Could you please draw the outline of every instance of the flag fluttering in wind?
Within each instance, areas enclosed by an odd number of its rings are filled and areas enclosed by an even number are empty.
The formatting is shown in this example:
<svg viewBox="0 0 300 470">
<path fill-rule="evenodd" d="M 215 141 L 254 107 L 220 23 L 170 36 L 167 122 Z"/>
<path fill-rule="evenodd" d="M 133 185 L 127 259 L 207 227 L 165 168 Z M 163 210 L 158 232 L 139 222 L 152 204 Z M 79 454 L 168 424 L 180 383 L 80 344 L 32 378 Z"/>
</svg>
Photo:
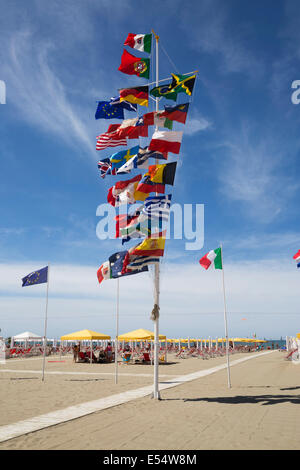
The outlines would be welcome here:
<svg viewBox="0 0 300 470">
<path fill-rule="evenodd" d="M 98 168 L 100 172 L 100 176 L 103 178 L 105 178 L 105 176 L 111 174 L 111 170 L 112 164 L 110 160 L 110 158 L 106 158 L 98 162 Z"/>
<path fill-rule="evenodd" d="M 142 272 L 148 271 L 148 266 L 134 267 L 130 271 L 126 272 L 126 264 L 123 263 L 127 260 L 128 251 L 121 251 L 123 252 L 118 252 L 110 256 L 108 261 L 102 264 L 98 270 L 97 273 L 98 282 L 100 283 L 104 280 L 121 277 L 123 276 L 135 274 Z"/>
<path fill-rule="evenodd" d="M 139 118 L 129 119 L 125 120 L 121 123 L 116 131 L 116 135 L 120 138 L 136 139 L 140 137 L 148 137 L 148 126 L 144 124 L 143 116 Z"/>
<path fill-rule="evenodd" d="M 123 146 L 127 146 L 127 142 L 126 138 L 121 138 L 117 136 L 115 132 L 110 133 L 108 132 L 97 136 L 96 150 L 103 150 L 109 147 Z"/>
<path fill-rule="evenodd" d="M 149 96 L 149 87 L 147 86 L 142 86 L 138 87 L 121 89 L 119 92 L 120 96 L 120 101 L 122 102 L 126 100 L 127 102 L 135 104 L 138 104 L 142 106 L 148 106 Z"/>
<path fill-rule="evenodd" d="M 48 281 L 48 266 L 45 267 L 40 269 L 36 271 L 30 273 L 22 279 L 22 287 L 38 284 L 45 283 L 49 282 Z"/>
<path fill-rule="evenodd" d="M 121 63 L 118 70 L 126 74 L 132 75 L 136 75 L 144 78 L 149 79 L 150 59 L 136 57 L 134 56 L 124 49 L 121 59 Z"/>
<path fill-rule="evenodd" d="M 221 247 L 218 248 L 214 250 L 212 250 L 202 257 L 199 262 L 201 266 L 205 268 L 207 270 L 213 263 L 215 269 L 222 269 L 222 258 Z"/>
<path fill-rule="evenodd" d="M 124 45 L 126 45 L 141 52 L 151 53 L 152 35 L 153 34 L 135 34 L 129 33 L 127 38 L 124 43 Z"/>
<path fill-rule="evenodd" d="M 167 160 L 167 154 L 162 154 L 164 153 L 151 151 L 146 147 L 144 148 L 139 148 L 138 153 L 130 159 L 121 167 L 117 170 L 117 174 L 124 174 L 128 173 L 133 169 L 137 168 L 144 169 L 148 169 L 148 158 L 154 158 L 160 160 Z"/>
<path fill-rule="evenodd" d="M 294 260 L 298 262 L 297 265 L 298 268 L 300 268 L 300 250 L 298 250 L 298 251 L 293 257 Z"/>
<path fill-rule="evenodd" d="M 163 116 L 164 111 L 160 111 L 158 112 L 154 112 L 146 113 L 143 117 L 144 124 L 148 126 L 150 125 L 154 125 L 160 127 L 164 127 L 170 129 L 171 131 L 173 127 L 173 123 L 167 116 Z"/>
<path fill-rule="evenodd" d="M 174 106 L 165 106 L 165 111 L 162 111 L 160 115 L 162 116 L 160 117 L 166 117 L 168 120 L 180 122 L 180 123 L 185 124 L 188 110 L 189 106 L 189 103 L 183 103 L 185 104 L 181 104 Z"/>
<path fill-rule="evenodd" d="M 169 195 L 155 196 L 151 196 L 146 199 L 144 205 L 142 209 L 142 213 L 149 217 L 151 219 L 160 219 L 164 221 L 168 221 L 170 210 L 171 203 L 171 199 L 172 195 L 168 194 Z"/>
<path fill-rule="evenodd" d="M 129 180 L 121 181 L 117 182 L 114 186 L 110 188 L 108 192 L 107 201 L 113 206 L 117 207 L 123 204 L 132 204 L 136 202 L 135 193 L 138 183 L 142 177 L 142 175 L 138 175 Z"/>
<path fill-rule="evenodd" d="M 121 97 L 120 96 L 118 97 L 112 97 L 110 103 L 111 105 L 118 106 L 118 107 L 128 111 L 135 112 L 137 111 L 137 105 L 133 103 L 131 103 L 123 99 L 121 101 Z"/>
<path fill-rule="evenodd" d="M 99 101 L 95 115 L 95 119 L 124 119 L 124 110 L 122 106 L 116 105 L 112 105 L 111 102 L 105 101 Z"/>
<path fill-rule="evenodd" d="M 178 93 L 182 92 L 187 94 L 191 96 L 193 89 L 196 77 L 196 75 L 178 75 L 172 74 L 172 82 L 167 85 L 163 85 L 153 88 L 150 92 L 151 95 L 155 97 L 164 97 L 171 100 L 176 101 Z"/>
<path fill-rule="evenodd" d="M 161 232 L 156 234 L 152 234 L 152 236 L 143 240 L 141 243 L 129 250 L 130 255 L 149 256 L 160 256 L 160 257 L 164 255 L 165 240 L 166 240 L 165 236 L 165 232 L 163 233 Z"/>
<path fill-rule="evenodd" d="M 147 173 L 143 177 L 137 187 L 135 194 L 136 200 L 144 201 L 150 192 L 154 192 L 164 194 L 166 184 L 173 185 L 176 171 L 177 162 L 173 162 L 168 164 L 150 165 Z"/>
<path fill-rule="evenodd" d="M 153 135 L 151 141 L 149 145 L 149 150 L 158 151 L 163 153 L 167 153 L 169 152 L 177 154 L 180 152 L 182 137 L 183 132 L 179 131 L 156 131 Z"/>
<path fill-rule="evenodd" d="M 139 146 L 137 144 L 137 146 L 130 148 L 130 149 L 117 152 L 112 155 L 111 156 L 109 160 L 110 160 L 111 166 L 112 169 L 111 174 L 117 174 L 117 170 L 121 167 L 127 162 L 134 156 L 136 155 L 139 150 Z M 115 170 L 115 172 L 112 171 Z"/>
</svg>

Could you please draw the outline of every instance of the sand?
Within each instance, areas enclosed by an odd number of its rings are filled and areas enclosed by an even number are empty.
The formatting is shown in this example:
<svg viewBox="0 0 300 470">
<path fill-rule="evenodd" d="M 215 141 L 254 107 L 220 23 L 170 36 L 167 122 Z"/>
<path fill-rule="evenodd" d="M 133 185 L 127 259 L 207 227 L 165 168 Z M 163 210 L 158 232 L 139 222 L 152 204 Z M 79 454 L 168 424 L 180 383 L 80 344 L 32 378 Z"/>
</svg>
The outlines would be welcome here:
<svg viewBox="0 0 300 470">
<path fill-rule="evenodd" d="M 148 396 L 64 423 L 0 443 L 0 449 L 119 449 L 196 450 L 207 449 L 300 449 L 300 418 L 299 375 L 300 369 L 297 365 L 284 360 L 284 353 L 276 351 L 268 355 L 261 356 L 255 352 L 256 358 L 234 366 L 231 370 L 232 388 L 228 390 L 226 370 L 222 370 L 202 378 L 162 391 L 160 401 L 153 400 Z M 119 384 L 114 383 L 114 364 L 73 364 L 71 357 L 63 357 L 64 363 L 47 363 L 45 382 L 40 381 L 41 359 L 8 360 L 0 371 L 0 426 L 15 423 L 21 420 L 122 392 L 139 388 L 153 383 L 153 367 L 146 365 L 119 365 Z M 214 367 L 226 362 L 224 357 L 205 360 L 194 358 L 179 360 L 170 357 L 174 364 L 160 366 L 160 381 L 163 382 L 176 376 Z M 233 354 L 231 360 L 248 357 L 252 354 Z M 54 357 L 47 360 L 60 360 Z"/>
</svg>

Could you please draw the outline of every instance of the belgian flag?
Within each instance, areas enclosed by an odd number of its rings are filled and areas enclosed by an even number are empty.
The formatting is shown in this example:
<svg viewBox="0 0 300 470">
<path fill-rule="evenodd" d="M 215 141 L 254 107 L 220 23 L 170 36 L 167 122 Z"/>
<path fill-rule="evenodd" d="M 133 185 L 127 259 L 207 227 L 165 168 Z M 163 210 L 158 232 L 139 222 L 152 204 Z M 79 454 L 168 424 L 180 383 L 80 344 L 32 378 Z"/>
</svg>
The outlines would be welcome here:
<svg viewBox="0 0 300 470">
<path fill-rule="evenodd" d="M 155 192 L 160 194 L 164 194 L 166 184 L 173 185 L 176 171 L 177 162 L 173 162 L 166 164 L 150 165 L 148 172 L 144 175 L 142 179 L 138 185 L 134 194 L 136 200 L 144 201 L 150 192 Z"/>
</svg>

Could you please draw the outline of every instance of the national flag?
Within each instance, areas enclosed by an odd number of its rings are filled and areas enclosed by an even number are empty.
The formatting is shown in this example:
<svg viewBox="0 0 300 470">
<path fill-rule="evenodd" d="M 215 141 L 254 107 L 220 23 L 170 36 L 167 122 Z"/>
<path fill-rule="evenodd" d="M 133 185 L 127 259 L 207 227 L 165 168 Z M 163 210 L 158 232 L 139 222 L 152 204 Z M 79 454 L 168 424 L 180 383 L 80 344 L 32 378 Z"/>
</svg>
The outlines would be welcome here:
<svg viewBox="0 0 300 470">
<path fill-rule="evenodd" d="M 165 190 L 165 185 L 168 184 L 173 185 L 175 176 L 177 162 L 173 162 L 168 164 L 150 165 L 147 173 L 143 177 L 137 187 L 135 192 L 135 196 L 136 200 L 144 201 L 149 193 L 154 192 L 164 194 Z"/>
<path fill-rule="evenodd" d="M 35 271 L 30 273 L 22 279 L 22 287 L 38 284 L 45 283 L 49 282 L 48 281 L 48 266 Z"/>
<path fill-rule="evenodd" d="M 138 220 L 142 210 L 143 205 L 139 207 L 139 208 L 135 210 L 133 214 L 119 214 L 115 216 L 116 224 L 116 238 L 118 238 L 121 236 L 120 231 L 123 227 L 124 228 L 132 223 L 134 224 Z"/>
<path fill-rule="evenodd" d="M 164 111 L 160 111 L 156 112 L 153 112 L 147 113 L 143 116 L 144 124 L 148 126 L 150 125 L 154 125 L 160 127 L 164 127 L 169 129 L 172 130 L 173 126 L 173 122 L 169 119 L 167 117 L 163 116 Z"/>
<path fill-rule="evenodd" d="M 164 221 L 168 221 L 170 211 L 171 201 L 172 196 L 170 195 L 152 196 L 148 197 L 145 201 L 144 205 L 141 212 L 152 220 L 155 219 L 160 219 Z"/>
<path fill-rule="evenodd" d="M 99 101 L 95 115 L 95 119 L 124 119 L 124 111 L 122 107 L 118 105 L 114 105 L 107 101 Z"/>
<path fill-rule="evenodd" d="M 164 256 L 165 239 L 166 240 L 165 236 L 161 232 L 157 234 L 154 234 L 150 237 L 145 239 L 139 244 L 129 250 L 129 255 L 150 256 Z"/>
<path fill-rule="evenodd" d="M 117 182 L 114 186 L 110 188 L 108 192 L 107 201 L 112 205 L 116 207 L 120 206 L 122 204 L 132 204 L 136 202 L 135 195 L 135 191 L 137 187 L 138 183 L 142 177 L 141 175 L 138 175 L 133 178 L 129 180 Z"/>
<path fill-rule="evenodd" d="M 144 148 L 139 148 L 138 154 L 134 156 L 129 160 L 121 167 L 117 170 L 118 175 L 119 174 L 124 174 L 129 173 L 132 169 L 137 168 L 144 169 L 148 168 L 148 159 L 150 158 L 154 158 L 160 160 L 165 160 L 167 159 L 167 155 L 160 152 L 149 151 L 148 146 Z"/>
<path fill-rule="evenodd" d="M 139 118 L 129 119 L 125 120 L 121 123 L 116 131 L 117 136 L 120 138 L 136 139 L 140 137 L 148 137 L 148 126 L 144 124 L 143 116 Z"/>
<path fill-rule="evenodd" d="M 177 154 L 180 152 L 181 143 L 182 139 L 183 132 L 179 131 L 156 131 L 153 135 L 149 146 L 149 150 L 158 151 L 164 153 L 171 152 Z"/>
<path fill-rule="evenodd" d="M 188 110 L 189 108 L 189 103 L 183 103 L 185 104 L 181 104 L 174 106 L 165 106 L 165 111 L 161 111 L 161 117 L 166 117 L 168 120 L 175 121 L 185 124 Z"/>
<path fill-rule="evenodd" d="M 110 158 L 106 158 L 98 162 L 98 168 L 100 171 L 100 175 L 103 179 L 107 175 L 112 174 L 111 171 L 112 164 L 110 160 Z"/>
<path fill-rule="evenodd" d="M 129 272 L 125 272 L 124 261 L 128 259 L 128 251 L 121 251 L 123 252 L 118 252 L 110 256 L 108 261 L 102 264 L 98 270 L 97 273 L 98 282 L 100 283 L 104 280 L 113 278 L 117 278 L 128 275 L 135 274 L 146 271 L 148 271 L 148 266 L 134 267 Z"/>
<path fill-rule="evenodd" d="M 122 238 L 122 244 L 136 238 L 143 238 L 151 236 L 151 230 L 145 223 L 141 223 L 131 227 L 127 229 L 122 229 L 120 230 Z"/>
<path fill-rule="evenodd" d="M 222 269 L 222 258 L 221 247 L 218 248 L 209 252 L 199 260 L 200 265 L 206 269 L 207 270 L 213 262 L 214 264 L 215 269 Z"/>
<path fill-rule="evenodd" d="M 108 148 L 108 147 L 125 146 L 127 145 L 127 141 L 126 138 L 119 138 L 116 134 L 115 132 L 107 132 L 97 136 L 96 150 L 102 150 Z"/>
<path fill-rule="evenodd" d="M 120 102 L 126 101 L 130 103 L 138 104 L 144 106 L 148 107 L 149 93 L 149 87 L 147 86 L 142 86 L 138 87 L 121 89 L 119 90 L 120 98 Z"/>
<path fill-rule="evenodd" d="M 117 106 L 128 111 L 135 112 L 137 111 L 137 105 L 124 100 L 121 101 L 121 100 L 120 96 L 116 97 L 112 97 L 110 103 L 112 105 Z"/>
<path fill-rule="evenodd" d="M 124 44 L 141 52 L 144 52 L 151 53 L 152 35 L 153 34 L 135 34 L 129 33 L 127 38 L 124 43 Z"/>
<path fill-rule="evenodd" d="M 196 75 L 188 76 L 190 75 L 178 75 L 172 74 L 172 82 L 166 85 L 162 85 L 154 88 L 150 91 L 150 94 L 155 97 L 164 97 L 176 101 L 178 93 L 183 92 L 191 96 L 193 89 L 196 77 Z"/>
<path fill-rule="evenodd" d="M 297 260 L 295 261 L 300 261 L 300 250 L 298 250 L 298 251 L 293 257 L 293 259 Z"/>
<path fill-rule="evenodd" d="M 141 268 L 150 264 L 155 264 L 159 263 L 160 259 L 159 257 L 151 256 L 130 256 L 129 254 L 129 262 L 126 267 L 126 271 L 129 271 L 134 270 L 137 268 Z"/>
<path fill-rule="evenodd" d="M 121 63 L 118 70 L 126 74 L 132 75 L 136 75 L 144 78 L 149 79 L 150 59 L 136 57 L 131 54 L 124 49 L 121 59 Z"/>
<path fill-rule="evenodd" d="M 110 160 L 112 170 L 115 170 L 115 172 L 111 174 L 117 174 L 117 170 L 135 155 L 136 155 L 139 150 L 139 146 L 138 145 L 129 149 L 117 152 L 112 155 L 111 156 L 109 160 Z"/>
</svg>

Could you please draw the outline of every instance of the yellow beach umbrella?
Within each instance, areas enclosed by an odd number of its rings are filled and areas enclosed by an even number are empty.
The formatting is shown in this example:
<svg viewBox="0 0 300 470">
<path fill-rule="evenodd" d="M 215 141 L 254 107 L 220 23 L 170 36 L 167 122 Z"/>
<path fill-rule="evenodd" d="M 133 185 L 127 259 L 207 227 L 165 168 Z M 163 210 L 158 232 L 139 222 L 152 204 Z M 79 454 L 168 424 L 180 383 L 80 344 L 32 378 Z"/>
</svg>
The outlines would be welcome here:
<svg viewBox="0 0 300 470">
<path fill-rule="evenodd" d="M 148 330 L 144 329 L 137 329 L 124 334 L 118 336 L 118 340 L 121 341 L 136 341 L 153 340 L 154 338 L 154 333 Z M 159 340 L 165 340 L 167 336 L 163 335 L 159 335 Z"/>
<path fill-rule="evenodd" d="M 86 329 L 84 329 L 61 337 L 61 340 L 108 340 L 112 338 L 108 335 L 107 335 L 90 330 Z"/>
</svg>

